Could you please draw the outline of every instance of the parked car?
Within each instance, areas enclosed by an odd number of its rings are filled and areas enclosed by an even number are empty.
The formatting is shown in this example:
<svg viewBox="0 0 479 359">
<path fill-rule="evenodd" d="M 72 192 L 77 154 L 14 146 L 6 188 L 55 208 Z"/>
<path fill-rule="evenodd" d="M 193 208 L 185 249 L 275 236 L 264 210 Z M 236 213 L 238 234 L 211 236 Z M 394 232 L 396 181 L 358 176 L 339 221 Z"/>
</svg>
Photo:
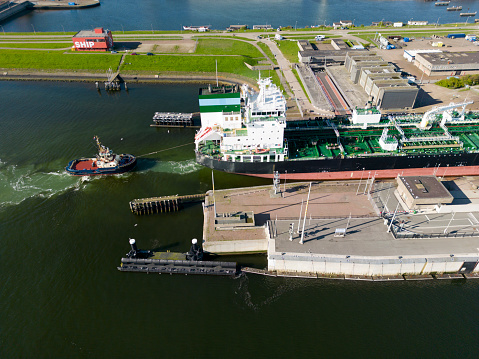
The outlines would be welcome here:
<svg viewBox="0 0 479 359">
<path fill-rule="evenodd" d="M 149 52 L 145 55 L 149 56 L 153 56 L 154 54 L 150 52 Z"/>
<path fill-rule="evenodd" d="M 112 50 L 111 53 L 113 54 L 117 54 L 118 52 L 114 50 Z"/>
<path fill-rule="evenodd" d="M 138 53 L 135 52 L 131 53 L 131 55 L 138 55 L 136 54 Z"/>
</svg>

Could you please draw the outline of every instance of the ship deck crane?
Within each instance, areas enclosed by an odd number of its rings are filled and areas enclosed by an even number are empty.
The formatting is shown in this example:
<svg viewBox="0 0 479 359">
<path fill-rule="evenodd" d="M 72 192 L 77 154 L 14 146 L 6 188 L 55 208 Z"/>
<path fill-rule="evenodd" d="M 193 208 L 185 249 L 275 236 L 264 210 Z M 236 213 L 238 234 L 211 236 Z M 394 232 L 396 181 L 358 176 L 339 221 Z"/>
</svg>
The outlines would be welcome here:
<svg viewBox="0 0 479 359">
<path fill-rule="evenodd" d="M 429 129 L 431 127 L 431 123 L 435 120 L 435 115 L 442 112 L 443 113 L 447 113 L 448 111 L 458 107 L 462 107 L 462 110 L 460 114 L 461 118 L 464 114 L 466 105 L 474 103 L 472 102 L 474 101 L 464 101 L 464 102 L 456 104 L 454 103 L 450 103 L 449 105 L 437 107 L 430 110 L 425 113 L 418 127 L 419 128 L 423 130 Z"/>
</svg>

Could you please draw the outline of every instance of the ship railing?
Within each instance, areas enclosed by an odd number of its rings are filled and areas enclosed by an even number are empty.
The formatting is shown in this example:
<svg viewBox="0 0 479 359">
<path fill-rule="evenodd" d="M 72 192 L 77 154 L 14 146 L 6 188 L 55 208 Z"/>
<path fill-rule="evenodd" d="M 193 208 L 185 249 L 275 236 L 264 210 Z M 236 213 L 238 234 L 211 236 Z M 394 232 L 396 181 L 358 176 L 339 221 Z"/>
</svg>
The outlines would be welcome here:
<svg viewBox="0 0 479 359">
<path fill-rule="evenodd" d="M 419 137 L 416 136 L 412 137 L 401 140 L 401 142 L 407 143 L 408 142 L 433 142 L 444 141 L 459 140 L 458 136 L 452 137 L 454 136 L 437 136 Z"/>
</svg>

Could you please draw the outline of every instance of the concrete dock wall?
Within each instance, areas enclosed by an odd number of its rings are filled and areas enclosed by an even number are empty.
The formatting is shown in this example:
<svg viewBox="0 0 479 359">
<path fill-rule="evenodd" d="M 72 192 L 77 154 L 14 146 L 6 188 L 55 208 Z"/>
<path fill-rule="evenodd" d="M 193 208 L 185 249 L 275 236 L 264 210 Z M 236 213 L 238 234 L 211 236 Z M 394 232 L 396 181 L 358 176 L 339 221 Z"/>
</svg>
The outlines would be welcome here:
<svg viewBox="0 0 479 359">
<path fill-rule="evenodd" d="M 352 257 L 348 258 L 336 256 L 326 256 L 303 254 L 272 254 L 268 256 L 268 271 L 286 272 L 321 273 L 339 275 L 382 276 L 389 276 L 409 274 L 410 275 L 416 275 L 436 273 L 458 273 L 465 262 L 476 263 L 479 259 L 479 254 L 467 254 L 460 256 L 439 256 L 431 258 L 405 258 L 399 259 L 371 257 Z M 474 272 L 479 274 L 479 266 L 475 267 Z"/>
<path fill-rule="evenodd" d="M 212 253 L 219 254 L 235 254 L 250 253 L 267 252 L 267 239 L 262 239 L 260 240 L 240 240 L 218 241 L 207 241 L 203 243 L 204 250 Z"/>
<path fill-rule="evenodd" d="M 18 13 L 26 9 L 31 3 L 27 1 L 24 1 L 24 2 L 13 4 L 7 8 L 3 9 L 5 10 L 0 11 L 0 22 L 1 22 Z"/>
</svg>

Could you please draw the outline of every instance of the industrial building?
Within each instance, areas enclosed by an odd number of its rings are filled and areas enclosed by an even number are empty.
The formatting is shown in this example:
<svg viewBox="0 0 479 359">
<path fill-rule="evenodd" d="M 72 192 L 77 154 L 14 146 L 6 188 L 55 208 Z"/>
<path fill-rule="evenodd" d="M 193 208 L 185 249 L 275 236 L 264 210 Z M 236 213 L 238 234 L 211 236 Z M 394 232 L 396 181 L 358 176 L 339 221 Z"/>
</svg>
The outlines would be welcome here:
<svg viewBox="0 0 479 359">
<path fill-rule="evenodd" d="M 467 73 L 479 73 L 479 52 L 476 51 L 472 52 L 452 52 L 430 53 L 418 53 L 415 57 L 415 65 L 428 76 L 453 75 L 463 75 Z"/>
<path fill-rule="evenodd" d="M 415 86 L 409 84 L 407 79 L 403 79 L 399 73 L 395 71 L 395 67 L 382 59 L 381 57 L 373 54 L 361 55 L 349 52 L 346 56 L 345 63 L 345 68 L 350 74 L 350 78 L 353 83 L 360 85 L 371 99 L 373 104 L 382 110 L 403 110 L 413 108 L 419 89 Z"/>
<path fill-rule="evenodd" d="M 82 30 L 80 31 L 72 37 L 73 44 L 72 48 L 76 51 L 108 51 L 113 49 L 114 45 L 112 35 L 110 30 L 105 30 L 102 28 L 96 28 L 93 30 Z"/>
<path fill-rule="evenodd" d="M 315 76 L 319 82 L 315 85 L 318 91 L 324 95 L 325 101 L 338 115 L 350 113 L 355 106 L 362 107 L 367 101 L 381 110 L 394 111 L 402 111 L 413 108 L 419 89 L 414 85 L 409 84 L 407 79 L 403 79 L 400 73 L 396 71 L 396 67 L 374 53 L 364 50 L 341 49 L 337 50 L 314 50 L 309 41 L 301 40 L 297 42 L 300 49 L 298 55 L 300 62 L 310 64 L 308 67 L 316 71 Z M 345 42 L 335 41 L 336 48 L 341 48 Z M 319 108 L 325 108 L 329 106 L 323 105 Z"/>
<path fill-rule="evenodd" d="M 346 59 L 346 54 L 350 52 L 357 54 L 368 54 L 368 51 L 364 49 L 360 49 L 354 50 L 350 48 L 345 50 L 306 50 L 298 52 L 298 58 L 300 63 L 312 63 L 310 64 L 318 63 L 322 64 L 326 63 L 329 64 L 333 63 L 340 64 L 344 64 Z"/>
<path fill-rule="evenodd" d="M 342 39 L 331 39 L 331 44 L 335 50 L 346 50 L 350 49 L 349 45 L 347 45 L 345 41 Z"/>
<path fill-rule="evenodd" d="M 433 209 L 436 205 L 449 204 L 453 202 L 454 198 L 442 183 L 434 176 L 407 176 L 409 177 L 397 176 L 397 189 L 399 196 L 405 203 L 409 210 L 424 209 Z"/>
<path fill-rule="evenodd" d="M 406 79 L 402 79 L 398 80 L 394 79 L 388 80 L 380 80 L 374 81 L 370 94 L 373 99 L 373 103 L 382 110 L 408 110 L 413 108 L 419 90 L 416 86 L 410 85 Z"/>
<path fill-rule="evenodd" d="M 417 54 L 434 53 L 440 53 L 443 51 L 436 49 L 427 49 L 423 50 L 404 50 L 404 52 L 403 56 L 406 60 L 410 62 L 414 62 Z"/>
</svg>

